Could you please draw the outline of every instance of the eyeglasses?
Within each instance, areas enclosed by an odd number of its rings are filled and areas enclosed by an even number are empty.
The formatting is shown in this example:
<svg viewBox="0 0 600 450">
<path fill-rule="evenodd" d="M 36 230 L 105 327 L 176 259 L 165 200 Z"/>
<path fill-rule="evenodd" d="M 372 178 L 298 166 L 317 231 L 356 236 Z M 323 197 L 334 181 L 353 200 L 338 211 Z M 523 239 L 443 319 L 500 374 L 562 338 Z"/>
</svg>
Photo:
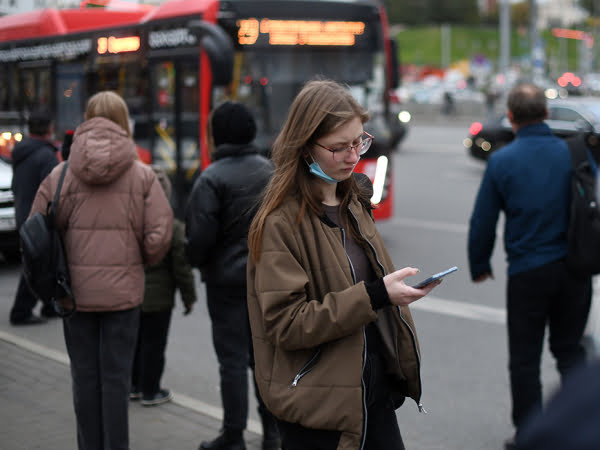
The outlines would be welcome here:
<svg viewBox="0 0 600 450">
<path fill-rule="evenodd" d="M 318 143 L 314 143 L 317 145 L 332 153 L 333 160 L 337 162 L 342 162 L 351 151 L 356 150 L 358 156 L 361 156 L 367 152 L 371 145 L 374 138 L 373 136 L 366 132 L 363 132 L 363 135 L 361 135 L 361 141 L 357 144 L 346 147 L 334 149 L 330 148 Z"/>
</svg>

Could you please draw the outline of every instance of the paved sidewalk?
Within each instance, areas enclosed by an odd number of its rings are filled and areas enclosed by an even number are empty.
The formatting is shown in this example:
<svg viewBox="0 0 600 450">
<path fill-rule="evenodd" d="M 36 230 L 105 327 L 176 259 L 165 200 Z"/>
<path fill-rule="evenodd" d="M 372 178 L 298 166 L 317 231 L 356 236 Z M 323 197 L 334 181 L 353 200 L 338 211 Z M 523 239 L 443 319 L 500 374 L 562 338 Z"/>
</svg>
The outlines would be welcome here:
<svg viewBox="0 0 600 450">
<path fill-rule="evenodd" d="M 69 365 L 54 359 L 47 358 L 8 341 L 0 338 L 0 450 L 23 450 L 28 449 L 64 450 L 77 449 L 75 421 L 72 403 Z M 147 450 L 196 449 L 201 441 L 212 438 L 218 434 L 220 421 L 186 407 L 184 398 L 179 402 L 176 395 L 173 402 L 154 407 L 144 407 L 132 401 L 129 412 L 130 444 L 132 450 Z M 246 440 L 248 450 L 260 450 L 261 437 L 247 431 Z"/>
</svg>

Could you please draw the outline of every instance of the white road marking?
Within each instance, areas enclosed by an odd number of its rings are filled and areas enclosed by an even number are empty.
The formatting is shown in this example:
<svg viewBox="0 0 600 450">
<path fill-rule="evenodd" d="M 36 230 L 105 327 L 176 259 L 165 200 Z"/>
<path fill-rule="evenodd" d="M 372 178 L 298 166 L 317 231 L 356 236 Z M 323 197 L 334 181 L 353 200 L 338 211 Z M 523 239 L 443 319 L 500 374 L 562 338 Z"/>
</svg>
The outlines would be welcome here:
<svg viewBox="0 0 600 450">
<path fill-rule="evenodd" d="M 440 231 L 466 234 L 468 231 L 468 225 L 464 224 L 455 224 L 446 222 L 432 221 L 412 218 L 404 217 L 396 217 L 381 223 L 384 225 L 393 225 L 425 229 L 435 231 Z"/>
<path fill-rule="evenodd" d="M 449 300 L 431 296 L 427 296 L 422 299 L 410 305 L 410 310 L 420 310 L 430 312 L 483 322 L 498 324 L 506 324 L 506 310 L 503 308 L 497 308 L 457 301 L 453 300 Z"/>
<path fill-rule="evenodd" d="M 378 225 L 383 230 L 386 226 L 393 225 L 391 226 L 409 227 L 433 231 L 438 231 L 461 234 L 468 234 L 469 228 L 469 224 L 462 224 L 428 220 L 396 216 L 388 220 L 383 221 Z M 503 239 L 504 219 L 502 213 L 499 218 L 496 230 L 497 239 Z"/>
</svg>

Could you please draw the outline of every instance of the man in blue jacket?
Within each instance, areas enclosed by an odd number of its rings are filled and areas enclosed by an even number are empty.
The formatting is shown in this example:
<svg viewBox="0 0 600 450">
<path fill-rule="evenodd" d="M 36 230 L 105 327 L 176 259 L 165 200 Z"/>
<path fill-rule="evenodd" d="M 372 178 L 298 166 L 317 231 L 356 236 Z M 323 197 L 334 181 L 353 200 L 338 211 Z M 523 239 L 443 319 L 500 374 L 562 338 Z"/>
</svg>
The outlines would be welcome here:
<svg viewBox="0 0 600 450">
<path fill-rule="evenodd" d="M 59 162 L 56 155 L 57 150 L 50 141 L 54 133 L 53 121 L 49 111 L 39 108 L 31 112 L 28 120 L 29 136 L 15 145 L 11 155 L 13 169 L 12 188 L 14 194 L 16 223 L 18 230 L 28 217 L 35 195 L 40 184 Z M 44 317 L 52 317 L 57 316 L 51 305 L 43 305 L 41 310 L 42 318 L 32 313 L 37 301 L 29 289 L 23 275 L 21 275 L 13 306 L 10 313 L 10 321 L 12 325 L 33 325 L 45 322 Z"/>
<path fill-rule="evenodd" d="M 562 379 L 583 360 L 585 355 L 581 340 L 590 306 L 591 294 L 591 279 L 568 271 L 565 261 L 567 250 L 567 229 L 570 200 L 571 160 L 567 143 L 553 135 L 544 121 L 548 114 L 544 92 L 533 84 L 519 84 L 510 92 L 507 105 L 507 115 L 516 134 L 516 139 L 490 157 L 479 190 L 470 222 L 468 252 L 471 275 L 474 282 L 481 282 L 493 276 L 490 260 L 494 246 L 497 222 L 500 211 L 505 213 L 504 244 L 508 262 L 507 313 L 510 382 L 512 399 L 512 418 L 517 434 L 527 416 L 542 407 L 542 390 L 540 380 L 540 362 L 546 323 L 550 328 L 549 343 Z M 506 442 L 506 449 L 514 448 L 514 439 Z"/>
</svg>

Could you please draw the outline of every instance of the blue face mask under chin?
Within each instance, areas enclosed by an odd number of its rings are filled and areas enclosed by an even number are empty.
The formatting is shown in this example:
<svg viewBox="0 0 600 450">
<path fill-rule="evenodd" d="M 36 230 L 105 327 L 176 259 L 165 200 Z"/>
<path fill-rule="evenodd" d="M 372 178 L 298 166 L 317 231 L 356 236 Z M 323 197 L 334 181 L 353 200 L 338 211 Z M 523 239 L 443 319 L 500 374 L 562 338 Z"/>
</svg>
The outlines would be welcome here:
<svg viewBox="0 0 600 450">
<path fill-rule="evenodd" d="M 309 171 L 314 175 L 330 184 L 334 184 L 339 182 L 335 179 L 326 174 L 322 169 L 317 162 L 313 160 L 314 161 L 310 164 L 309 165 Z"/>
</svg>

